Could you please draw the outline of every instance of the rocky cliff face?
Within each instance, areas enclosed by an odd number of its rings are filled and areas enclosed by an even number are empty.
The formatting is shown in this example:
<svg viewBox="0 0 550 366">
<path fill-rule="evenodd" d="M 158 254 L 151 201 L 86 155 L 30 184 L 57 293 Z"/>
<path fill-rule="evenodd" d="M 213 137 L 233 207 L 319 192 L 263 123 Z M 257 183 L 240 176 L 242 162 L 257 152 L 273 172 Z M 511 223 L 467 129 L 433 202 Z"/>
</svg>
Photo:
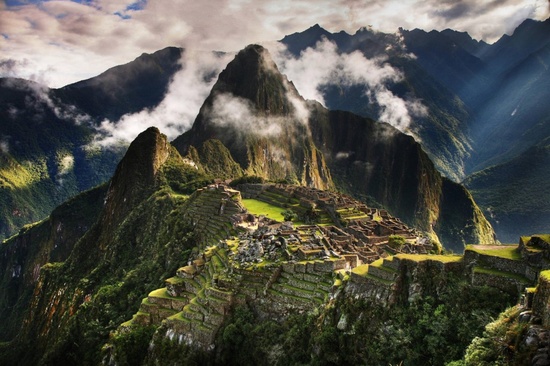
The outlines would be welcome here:
<svg viewBox="0 0 550 366">
<path fill-rule="evenodd" d="M 321 147 L 338 188 L 358 195 L 368 202 L 373 201 L 389 209 L 393 214 L 406 222 L 434 235 L 439 238 L 446 248 L 461 252 L 467 243 L 494 243 L 496 239 L 492 227 L 476 204 L 472 197 L 464 187 L 441 176 L 419 144 L 411 137 L 401 133 L 389 125 L 378 123 L 366 118 L 362 118 L 347 112 L 335 111 L 329 112 L 318 106 L 309 121 L 316 145 Z"/>
<path fill-rule="evenodd" d="M 108 233 L 116 228 L 134 206 L 150 193 L 155 185 L 159 170 L 169 157 L 172 148 L 165 136 L 160 134 L 158 128 L 152 127 L 139 135 L 130 146 L 125 156 L 119 164 L 109 185 L 105 202 L 105 208 L 100 219 L 104 232 Z"/>
<path fill-rule="evenodd" d="M 88 192 L 84 193 L 62 205 L 52 212 L 49 218 L 41 222 L 24 227 L 17 236 L 12 237 L 2 244 L 0 251 L 0 273 L 3 274 L 0 281 L 0 318 L 5 319 L 0 335 L 2 342 L 13 338 L 22 324 L 23 317 L 31 302 L 34 288 L 38 281 L 42 266 L 50 262 L 63 262 L 68 258 L 76 242 L 96 221 L 103 205 L 106 189 L 106 185 Z"/>
</svg>

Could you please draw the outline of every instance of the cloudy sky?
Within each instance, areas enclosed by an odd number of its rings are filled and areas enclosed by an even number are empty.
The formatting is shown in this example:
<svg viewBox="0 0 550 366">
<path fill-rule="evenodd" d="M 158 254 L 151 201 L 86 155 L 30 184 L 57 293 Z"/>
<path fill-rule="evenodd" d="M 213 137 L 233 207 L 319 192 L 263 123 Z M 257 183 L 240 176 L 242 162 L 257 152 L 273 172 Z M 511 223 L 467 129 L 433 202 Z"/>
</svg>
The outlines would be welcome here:
<svg viewBox="0 0 550 366">
<path fill-rule="evenodd" d="M 420 28 L 425 30 L 450 28 L 469 32 L 474 38 L 494 42 L 505 33 L 509 33 L 526 18 L 545 19 L 549 16 L 549 0 L 543 0 L 204 0 L 183 0 L 179 1 L 159 0 L 42 0 L 5 0 L 0 6 L 0 76 L 17 76 L 41 82 L 51 87 L 58 87 L 96 75 L 110 67 L 131 61 L 144 52 L 153 52 L 168 46 L 180 46 L 201 50 L 236 51 L 251 43 L 281 39 L 284 35 L 304 30 L 317 23 L 329 31 L 344 30 L 351 33 L 364 26 L 371 26 L 376 30 L 394 33 L 399 26 L 407 29 Z"/>
</svg>

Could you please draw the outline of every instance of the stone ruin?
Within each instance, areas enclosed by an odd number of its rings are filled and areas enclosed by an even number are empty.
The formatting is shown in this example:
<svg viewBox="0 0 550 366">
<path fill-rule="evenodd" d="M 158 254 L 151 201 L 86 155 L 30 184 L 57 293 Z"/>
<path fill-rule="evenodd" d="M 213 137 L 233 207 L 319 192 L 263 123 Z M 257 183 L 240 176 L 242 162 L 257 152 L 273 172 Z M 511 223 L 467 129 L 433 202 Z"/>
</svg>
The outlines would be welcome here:
<svg viewBox="0 0 550 366">
<path fill-rule="evenodd" d="M 315 210 L 331 218 L 329 223 L 314 225 L 303 225 L 293 228 L 292 223 L 285 223 L 284 229 L 279 228 L 276 223 L 271 222 L 271 235 L 288 242 L 297 243 L 297 248 L 291 252 L 286 249 L 282 251 L 282 257 L 286 260 L 303 260 L 341 258 L 346 255 L 349 259 L 349 266 L 352 268 L 363 263 L 371 263 L 379 258 L 400 253 L 414 254 L 427 254 L 433 247 L 429 238 L 423 237 L 414 229 L 408 227 L 397 218 L 393 217 L 385 210 L 372 208 L 346 195 L 307 187 L 278 184 L 246 184 L 239 187 L 244 198 L 254 198 L 281 207 L 281 210 L 292 208 L 296 210 Z M 390 235 L 400 235 L 407 241 L 400 249 L 388 246 Z M 243 256 L 259 264 L 264 258 L 247 255 L 251 250 L 243 248 Z M 250 241 L 247 236 L 240 244 L 248 247 Z M 250 221 L 250 217 L 243 217 L 241 221 Z"/>
</svg>

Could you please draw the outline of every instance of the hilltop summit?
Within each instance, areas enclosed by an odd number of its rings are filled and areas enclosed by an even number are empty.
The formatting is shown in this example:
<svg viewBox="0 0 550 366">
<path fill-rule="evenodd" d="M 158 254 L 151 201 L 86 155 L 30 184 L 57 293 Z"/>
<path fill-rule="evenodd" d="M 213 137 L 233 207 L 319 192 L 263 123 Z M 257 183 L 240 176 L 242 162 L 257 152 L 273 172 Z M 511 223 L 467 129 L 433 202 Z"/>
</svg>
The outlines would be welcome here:
<svg viewBox="0 0 550 366">
<path fill-rule="evenodd" d="M 259 176 L 271 180 L 282 180 L 322 189 L 333 188 L 333 183 L 322 153 L 317 148 L 313 142 L 308 122 L 309 112 L 306 103 L 292 84 L 278 69 L 267 50 L 260 45 L 250 45 L 238 53 L 221 73 L 209 96 L 204 103 L 191 129 L 173 141 L 173 145 L 184 155 L 188 154 L 192 146 L 200 151 L 208 140 L 219 140 L 229 151 L 231 158 L 240 165 L 245 174 Z M 208 158 L 203 155 L 200 159 Z"/>
</svg>

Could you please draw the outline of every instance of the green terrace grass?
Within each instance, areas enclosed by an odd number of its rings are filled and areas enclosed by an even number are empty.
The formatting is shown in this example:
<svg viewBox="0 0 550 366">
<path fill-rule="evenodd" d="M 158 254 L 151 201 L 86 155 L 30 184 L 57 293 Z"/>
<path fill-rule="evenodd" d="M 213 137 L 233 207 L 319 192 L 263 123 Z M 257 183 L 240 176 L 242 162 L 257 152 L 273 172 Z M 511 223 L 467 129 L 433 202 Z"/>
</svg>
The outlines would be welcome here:
<svg viewBox="0 0 550 366">
<path fill-rule="evenodd" d="M 444 263 L 459 262 L 464 258 L 460 255 L 437 255 L 415 254 L 396 254 L 396 258 L 402 259 L 406 259 L 416 261 L 422 261 L 429 260 L 438 261 Z"/>
<path fill-rule="evenodd" d="M 150 292 L 148 296 L 153 297 L 169 299 L 173 299 L 167 292 L 167 290 L 165 286 L 164 288 L 160 288 L 151 292 Z"/>
<path fill-rule="evenodd" d="M 532 238 L 537 237 L 541 239 L 547 243 L 550 243 L 550 234 L 535 234 L 537 235 L 529 236 L 524 236 L 520 237 L 522 244 L 526 245 L 527 249 L 532 252 L 541 251 L 543 251 L 543 249 L 537 248 L 532 246 L 528 244 Z"/>
<path fill-rule="evenodd" d="M 492 249 L 490 248 L 486 249 L 476 248 L 472 246 L 467 246 L 465 250 L 470 250 L 480 254 L 498 257 L 513 260 L 521 260 L 521 253 L 517 250 L 517 246 L 509 245 L 511 246 L 503 246 L 500 248 L 496 248 Z"/>
<path fill-rule="evenodd" d="M 173 285 L 176 285 L 181 284 L 185 282 L 185 279 L 175 276 L 170 278 L 169 278 L 164 281 L 167 282 Z"/>
<path fill-rule="evenodd" d="M 395 269 L 390 267 L 384 266 L 384 259 L 382 258 L 379 259 L 371 263 L 370 266 L 375 267 L 381 270 L 392 273 L 398 272 Z"/>
<path fill-rule="evenodd" d="M 251 213 L 255 215 L 263 215 L 280 222 L 284 222 L 284 218 L 282 214 L 286 209 L 278 206 L 255 199 L 242 199 L 243 204 L 247 210 Z M 294 225 L 304 225 L 304 223 L 299 221 L 294 221 Z"/>
<path fill-rule="evenodd" d="M 368 272 L 369 264 L 362 264 L 364 265 L 360 265 L 352 269 L 352 273 L 354 273 L 361 276 L 366 276 Z"/>
<path fill-rule="evenodd" d="M 251 213 L 255 215 L 264 215 L 268 217 L 277 221 L 283 222 L 284 220 L 282 213 L 285 209 L 265 202 L 254 199 L 243 199 L 242 201 L 247 210 Z"/>
<path fill-rule="evenodd" d="M 539 234 L 535 235 L 532 235 L 538 237 L 545 241 L 545 242 L 550 243 L 550 234 Z"/>
<path fill-rule="evenodd" d="M 529 283 L 529 280 L 523 276 L 509 272 L 501 271 L 490 268 L 482 267 L 474 267 L 474 273 L 485 274 L 499 276 L 508 278 L 513 279 L 526 284 Z"/>
</svg>

